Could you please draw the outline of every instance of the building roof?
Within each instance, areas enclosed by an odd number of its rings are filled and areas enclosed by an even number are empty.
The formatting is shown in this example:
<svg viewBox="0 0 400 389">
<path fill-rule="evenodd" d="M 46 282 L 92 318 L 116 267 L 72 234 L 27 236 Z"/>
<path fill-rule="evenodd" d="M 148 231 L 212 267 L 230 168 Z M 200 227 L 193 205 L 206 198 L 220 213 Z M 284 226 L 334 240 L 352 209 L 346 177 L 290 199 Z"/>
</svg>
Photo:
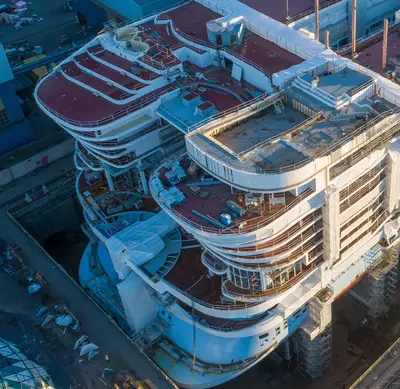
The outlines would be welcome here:
<svg viewBox="0 0 400 389">
<path fill-rule="evenodd" d="M 53 388 L 54 386 L 50 377 L 44 369 L 35 363 L 27 359 L 25 355 L 18 349 L 10 343 L 0 338 L 0 388 L 25 389 L 34 389 Z"/>
<path fill-rule="evenodd" d="M 4 45 L 0 44 L 0 84 L 2 84 L 10 81 L 14 79 L 14 77 L 10 67 L 8 59 L 3 46 Z"/>
</svg>

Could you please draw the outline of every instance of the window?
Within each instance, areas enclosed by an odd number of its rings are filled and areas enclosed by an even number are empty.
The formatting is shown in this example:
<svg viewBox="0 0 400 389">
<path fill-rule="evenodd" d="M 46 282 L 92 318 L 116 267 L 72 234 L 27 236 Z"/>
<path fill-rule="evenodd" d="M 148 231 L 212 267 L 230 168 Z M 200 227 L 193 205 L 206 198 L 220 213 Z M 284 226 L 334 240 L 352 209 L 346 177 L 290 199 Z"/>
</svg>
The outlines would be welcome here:
<svg viewBox="0 0 400 389">
<path fill-rule="evenodd" d="M 287 321 L 284 321 L 284 328 L 285 330 L 288 326 L 288 325 Z"/>
<path fill-rule="evenodd" d="M 230 267 L 231 276 L 231 280 L 235 285 L 244 289 L 248 289 L 252 291 L 256 291 L 261 290 L 261 277 L 259 272 L 252 272 L 236 268 L 237 267 Z"/>
<path fill-rule="evenodd" d="M 0 96 L 0 127 L 3 126 L 4 126 L 10 123 L 8 115 L 3 102 L 2 98 Z"/>
<path fill-rule="evenodd" d="M 264 334 L 259 336 L 259 339 L 263 339 L 269 336 L 269 333 L 268 332 Z"/>
<path fill-rule="evenodd" d="M 276 335 L 279 335 L 281 333 L 281 329 L 282 328 L 278 327 L 276 329 Z"/>
</svg>

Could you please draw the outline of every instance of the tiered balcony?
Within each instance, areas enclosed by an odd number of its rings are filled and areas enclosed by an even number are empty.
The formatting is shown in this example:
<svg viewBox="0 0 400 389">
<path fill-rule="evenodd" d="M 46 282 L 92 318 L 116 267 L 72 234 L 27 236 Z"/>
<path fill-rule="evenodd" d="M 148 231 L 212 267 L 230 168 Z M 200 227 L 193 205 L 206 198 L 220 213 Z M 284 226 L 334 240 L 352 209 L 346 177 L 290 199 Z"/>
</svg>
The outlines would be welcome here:
<svg viewBox="0 0 400 389">
<path fill-rule="evenodd" d="M 268 76 L 273 73 L 285 69 L 302 62 L 303 60 L 295 55 L 283 49 L 271 42 L 248 31 L 241 45 L 232 48 L 224 47 L 219 47 L 222 53 L 226 53 L 250 65 Z M 169 20 L 170 24 L 176 35 L 182 37 L 182 40 L 191 42 L 195 45 L 214 49 L 217 48 L 208 41 L 206 23 L 212 20 L 218 19 L 222 16 L 196 2 L 192 2 L 161 15 L 157 19 L 165 23 L 165 20 Z"/>
<path fill-rule="evenodd" d="M 102 170 L 101 161 L 97 158 L 86 149 L 81 143 L 77 141 L 76 144 L 77 153 L 79 157 L 87 166 L 88 167 L 93 170 Z"/>
<path fill-rule="evenodd" d="M 82 54 L 74 58 L 75 62 L 81 69 L 107 79 L 112 83 L 119 87 L 127 89 L 132 92 L 137 91 L 147 86 L 147 84 L 141 82 L 134 78 L 129 76 L 130 73 L 124 72 L 119 72 L 99 62 L 94 60 L 86 54 Z"/>
<path fill-rule="evenodd" d="M 222 292 L 224 296 L 240 301 L 248 302 L 257 301 L 264 301 L 268 299 L 284 293 L 297 285 L 316 270 L 318 265 L 323 261 L 322 252 L 315 262 L 308 266 L 301 264 L 301 270 L 297 273 L 294 272 L 292 277 L 284 280 L 277 278 L 269 288 L 264 290 L 253 290 L 241 288 L 235 285 L 229 280 L 224 281 L 222 285 Z"/>
<path fill-rule="evenodd" d="M 161 76 L 160 75 L 146 68 L 140 66 L 126 59 L 107 50 L 99 44 L 88 48 L 88 52 L 91 57 L 98 60 L 102 61 L 108 64 L 112 67 L 116 68 L 144 81 L 151 81 Z"/>
<path fill-rule="evenodd" d="M 219 276 L 209 277 L 208 270 L 201 262 L 201 256 L 202 252 L 201 248 L 188 249 L 182 248 L 180 256 L 174 267 L 169 272 L 163 280 L 180 294 L 187 297 L 200 305 L 215 310 L 240 310 L 255 306 L 258 303 L 249 303 L 227 300 L 222 294 L 221 285 L 222 287 L 222 280 Z"/>
<path fill-rule="evenodd" d="M 242 216 L 234 215 L 232 226 L 224 226 L 220 221 L 220 214 L 227 213 L 233 214 L 227 206 L 227 201 L 233 201 L 245 209 L 244 202 L 244 192 L 233 190 L 237 193 L 232 193 L 232 187 L 216 180 L 203 184 L 200 177 L 205 174 L 201 169 L 196 175 L 183 182 L 178 183 L 176 186 L 185 196 L 185 200 L 182 204 L 174 205 L 165 204 L 154 186 L 154 176 L 150 183 L 153 195 L 164 207 L 168 208 L 170 212 L 184 223 L 190 226 L 203 231 L 218 234 L 236 234 L 247 233 L 258 230 L 266 226 L 283 215 L 301 202 L 312 193 L 312 190 L 307 190 L 300 195 L 296 196 L 289 192 L 280 193 L 281 200 L 280 204 L 273 204 L 272 196 L 265 195 L 263 210 L 255 213 L 246 211 Z M 163 168 L 157 171 L 165 189 L 172 187 L 166 177 L 167 169 Z M 181 164 L 186 171 L 188 168 L 189 160 L 184 159 Z M 195 187 L 200 183 L 199 190 L 195 193 L 191 188 Z M 279 196 L 275 193 L 275 198 Z"/>
<path fill-rule="evenodd" d="M 126 99 L 127 93 L 121 89 L 113 85 L 107 83 L 101 79 L 82 72 L 80 68 L 73 62 L 69 62 L 61 66 L 62 71 L 69 80 L 71 78 L 75 81 L 81 86 L 95 94 L 104 95 L 114 101 L 122 101 Z"/>
</svg>

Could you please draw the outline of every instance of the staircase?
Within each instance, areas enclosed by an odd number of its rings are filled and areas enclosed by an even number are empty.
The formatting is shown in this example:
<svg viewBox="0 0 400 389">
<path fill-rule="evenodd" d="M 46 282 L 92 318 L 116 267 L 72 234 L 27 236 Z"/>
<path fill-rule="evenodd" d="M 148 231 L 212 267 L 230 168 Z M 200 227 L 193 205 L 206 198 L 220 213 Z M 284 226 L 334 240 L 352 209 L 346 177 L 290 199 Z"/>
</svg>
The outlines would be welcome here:
<svg viewBox="0 0 400 389">
<path fill-rule="evenodd" d="M 172 268 L 175 264 L 177 260 L 179 257 L 180 253 L 172 253 L 168 255 L 165 262 L 156 272 L 157 275 L 161 278 L 165 276 Z"/>
<path fill-rule="evenodd" d="M 169 327 L 169 324 L 160 319 L 156 319 L 153 323 L 151 323 L 132 336 L 132 340 L 135 344 L 141 351 L 145 353 L 149 353 L 153 345 L 159 342 L 163 338 Z"/>
<path fill-rule="evenodd" d="M 337 98 L 329 94 L 318 87 L 313 88 L 311 82 L 309 82 L 300 77 L 296 77 L 292 84 L 292 87 L 296 88 L 302 92 L 307 94 L 311 97 L 318 100 L 332 108 L 339 110 L 348 104 L 348 96 L 344 94 Z"/>
<path fill-rule="evenodd" d="M 216 49 L 212 55 L 212 61 L 213 65 L 220 69 L 222 65 L 222 62 L 223 58 L 221 56 L 220 50 Z"/>
<path fill-rule="evenodd" d="M 282 114 L 284 111 L 284 106 L 282 102 L 282 100 L 279 100 L 275 102 L 274 103 L 275 112 L 278 114 Z"/>
</svg>

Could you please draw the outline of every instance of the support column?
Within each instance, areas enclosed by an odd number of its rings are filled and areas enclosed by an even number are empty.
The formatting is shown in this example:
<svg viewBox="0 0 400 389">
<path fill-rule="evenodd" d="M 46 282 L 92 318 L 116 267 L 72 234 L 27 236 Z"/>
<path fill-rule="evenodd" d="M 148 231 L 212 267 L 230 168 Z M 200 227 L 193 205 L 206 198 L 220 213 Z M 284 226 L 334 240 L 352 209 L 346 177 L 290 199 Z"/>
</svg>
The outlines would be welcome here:
<svg viewBox="0 0 400 389">
<path fill-rule="evenodd" d="M 318 293 L 315 297 L 310 300 L 309 305 L 310 317 L 301 326 L 295 334 L 293 338 L 294 348 L 297 365 L 302 373 L 308 377 L 314 379 L 320 378 L 330 370 L 332 359 L 332 333 L 331 322 L 332 316 L 331 309 L 331 305 L 333 301 L 333 294 L 331 288 L 325 288 Z"/>
<path fill-rule="evenodd" d="M 388 37 L 389 23 L 388 19 L 385 19 L 384 22 L 383 38 L 382 51 L 382 70 L 384 70 L 386 69 L 387 61 L 387 55 Z"/>
<path fill-rule="evenodd" d="M 330 33 L 327 29 L 325 32 L 325 48 L 328 49 L 330 48 Z"/>
<path fill-rule="evenodd" d="M 372 319 L 374 321 L 387 315 L 395 304 L 398 273 L 398 249 L 394 247 L 390 248 L 381 248 L 381 256 L 370 269 L 365 279 L 363 280 L 350 291 L 350 294 L 362 304 Z"/>
<path fill-rule="evenodd" d="M 356 53 L 356 49 L 357 31 L 357 0 L 352 0 L 352 53 L 353 55 Z"/>
<path fill-rule="evenodd" d="M 330 269 L 335 262 L 339 259 L 340 255 L 340 202 L 339 189 L 335 186 L 332 185 L 327 188 L 325 196 L 325 204 L 323 207 L 323 245 L 325 266 L 322 266 L 323 271 Z M 326 287 L 331 278 L 322 277 L 322 286 Z"/>
<path fill-rule="evenodd" d="M 115 191 L 115 187 L 114 184 L 113 179 L 110 173 L 105 169 L 104 171 L 106 176 L 107 181 L 111 192 Z"/>
<path fill-rule="evenodd" d="M 400 182 L 398 177 L 400 176 L 400 141 L 396 141 L 388 147 L 387 164 L 386 172 L 387 176 L 386 180 L 385 196 L 386 206 L 387 210 L 391 213 L 400 206 Z"/>
<path fill-rule="evenodd" d="M 319 0 L 315 0 L 315 40 L 319 41 Z"/>
</svg>

